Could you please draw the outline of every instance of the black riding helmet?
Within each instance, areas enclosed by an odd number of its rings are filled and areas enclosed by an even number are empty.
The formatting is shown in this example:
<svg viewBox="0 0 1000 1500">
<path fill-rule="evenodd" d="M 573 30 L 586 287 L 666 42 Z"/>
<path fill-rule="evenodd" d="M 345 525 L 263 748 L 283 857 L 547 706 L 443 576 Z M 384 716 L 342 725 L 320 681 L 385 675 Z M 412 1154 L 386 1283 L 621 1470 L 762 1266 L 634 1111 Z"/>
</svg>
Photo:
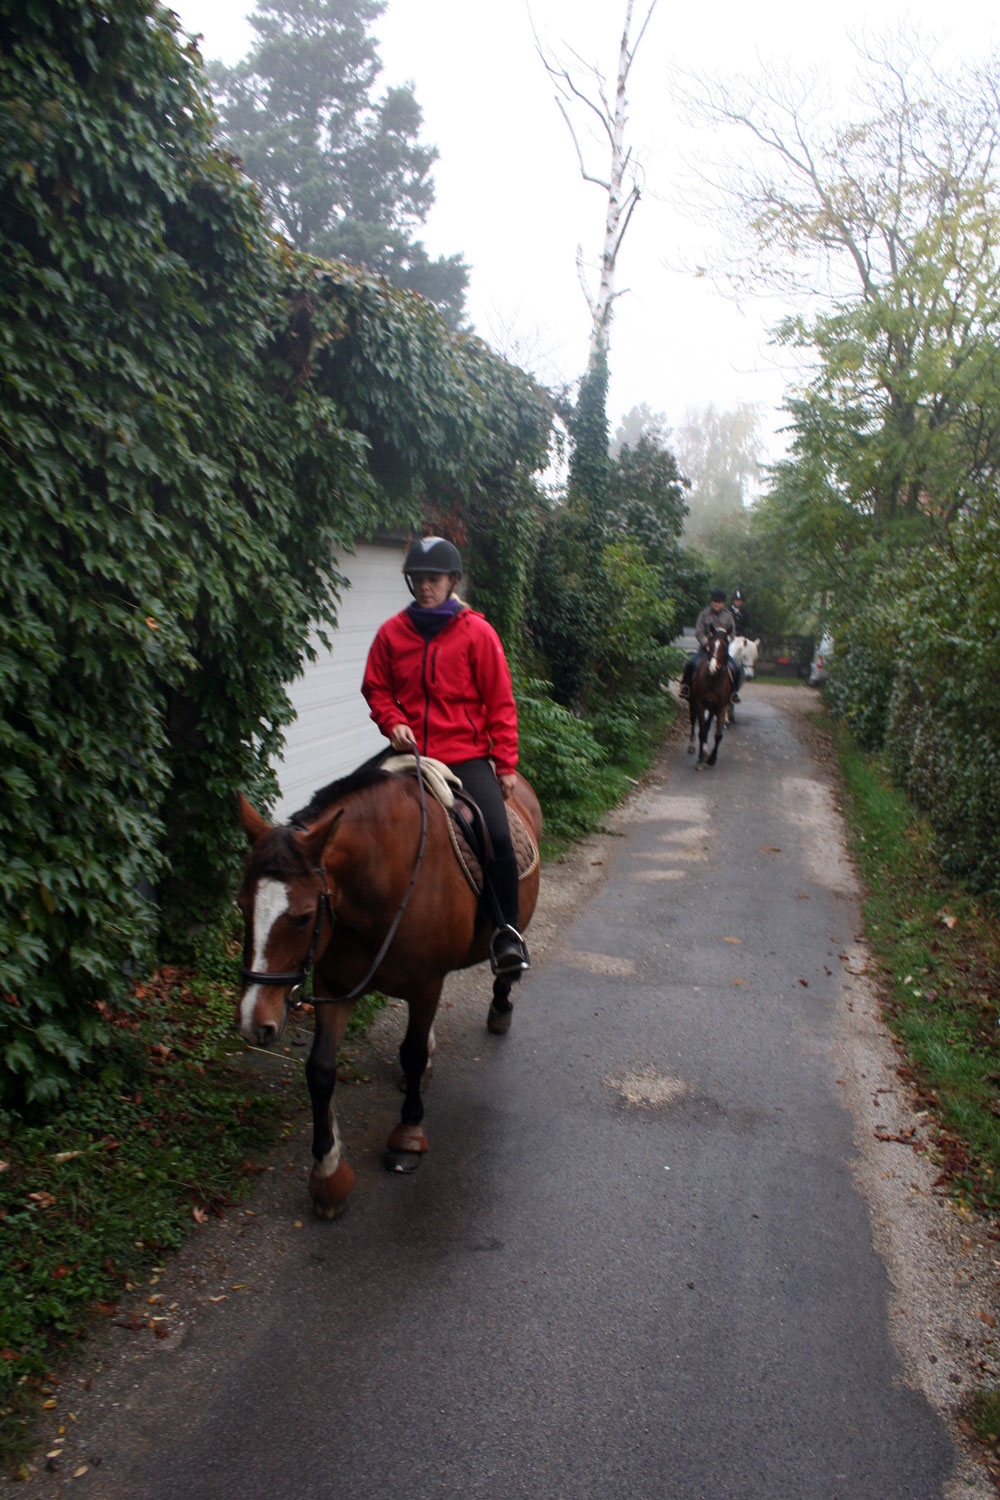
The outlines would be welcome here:
<svg viewBox="0 0 1000 1500">
<path fill-rule="evenodd" d="M 405 575 L 423 573 L 462 574 L 462 561 L 458 549 L 444 537 L 430 536 L 415 540 L 408 549 L 402 570 Z"/>
<path fill-rule="evenodd" d="M 711 595 L 711 601 L 725 602 L 726 598 L 725 590 L 720 589 L 713 589 Z"/>
</svg>

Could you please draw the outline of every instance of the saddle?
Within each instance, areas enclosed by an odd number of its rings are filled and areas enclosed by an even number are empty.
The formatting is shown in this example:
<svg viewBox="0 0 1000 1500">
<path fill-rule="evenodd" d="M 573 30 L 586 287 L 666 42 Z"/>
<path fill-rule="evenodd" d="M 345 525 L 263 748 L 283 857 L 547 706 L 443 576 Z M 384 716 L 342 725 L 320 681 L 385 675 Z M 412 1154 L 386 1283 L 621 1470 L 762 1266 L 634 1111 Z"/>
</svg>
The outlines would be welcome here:
<svg viewBox="0 0 1000 1500">
<path fill-rule="evenodd" d="M 469 886 L 477 896 L 483 896 L 484 872 L 493 858 L 492 845 L 481 809 L 462 786 L 458 777 L 443 763 L 422 756 L 420 766 L 425 785 L 447 813 L 447 826 L 454 854 Z M 539 861 L 539 851 L 528 828 L 514 806 L 508 801 L 505 805 L 512 843 L 517 862 L 519 882 L 533 872 Z M 411 754 L 387 757 L 380 768 L 391 774 L 416 774 L 416 762 Z"/>
</svg>

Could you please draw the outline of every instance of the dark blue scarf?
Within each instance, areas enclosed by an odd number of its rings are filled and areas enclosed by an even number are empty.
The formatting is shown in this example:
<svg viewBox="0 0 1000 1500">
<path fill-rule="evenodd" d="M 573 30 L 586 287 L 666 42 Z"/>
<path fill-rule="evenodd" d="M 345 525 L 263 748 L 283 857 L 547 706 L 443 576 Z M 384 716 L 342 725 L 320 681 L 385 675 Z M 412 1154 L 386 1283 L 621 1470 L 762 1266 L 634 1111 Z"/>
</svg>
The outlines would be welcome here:
<svg viewBox="0 0 1000 1500">
<path fill-rule="evenodd" d="M 457 598 L 451 596 L 442 604 L 432 608 L 421 608 L 414 601 L 408 608 L 408 616 L 416 629 L 425 639 L 432 639 L 451 622 L 464 607 Z"/>
</svg>

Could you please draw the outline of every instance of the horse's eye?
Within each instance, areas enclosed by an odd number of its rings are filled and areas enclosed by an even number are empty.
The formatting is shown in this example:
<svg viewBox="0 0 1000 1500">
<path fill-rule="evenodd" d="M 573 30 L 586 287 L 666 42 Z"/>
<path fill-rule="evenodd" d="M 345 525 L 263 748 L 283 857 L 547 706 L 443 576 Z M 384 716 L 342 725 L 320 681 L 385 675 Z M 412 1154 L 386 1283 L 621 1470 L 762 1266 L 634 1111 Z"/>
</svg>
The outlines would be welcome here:
<svg viewBox="0 0 1000 1500">
<path fill-rule="evenodd" d="M 288 920 L 291 926 L 297 930 L 303 929 L 308 926 L 312 918 L 312 913 L 307 913 L 303 915 L 289 916 Z"/>
</svg>

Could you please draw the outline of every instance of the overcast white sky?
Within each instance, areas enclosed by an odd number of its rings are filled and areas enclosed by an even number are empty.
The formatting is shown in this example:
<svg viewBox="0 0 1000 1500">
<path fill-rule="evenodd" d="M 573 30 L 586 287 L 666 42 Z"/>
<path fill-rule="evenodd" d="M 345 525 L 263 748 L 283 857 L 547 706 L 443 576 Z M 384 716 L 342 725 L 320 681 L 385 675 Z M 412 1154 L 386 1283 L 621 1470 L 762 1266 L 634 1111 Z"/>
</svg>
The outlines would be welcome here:
<svg viewBox="0 0 1000 1500">
<path fill-rule="evenodd" d="M 684 156 L 701 149 L 674 112 L 667 86 L 667 68 L 757 75 L 788 62 L 797 73 L 817 69 L 848 79 L 856 57 L 849 38 L 880 35 L 903 20 L 916 28 L 939 60 L 981 58 L 1000 43 L 1000 8 L 973 0 L 942 7 L 940 0 L 840 0 L 826 6 L 784 0 L 718 0 L 711 5 L 660 0 L 631 74 L 629 137 L 645 167 L 646 193 L 633 218 L 619 262 L 618 287 L 629 291 L 619 299 L 611 337 L 611 423 L 642 401 L 677 427 L 690 407 L 758 402 L 764 407 L 762 426 L 771 454 L 779 452 L 780 405 L 788 371 L 780 369 L 766 333 L 785 309 L 771 301 L 740 307 L 690 270 L 720 229 L 684 211 Z M 578 244 L 592 263 L 600 253 L 605 203 L 601 190 L 580 181 L 575 151 L 536 50 L 526 0 L 392 0 L 375 28 L 387 83 L 412 81 L 424 118 L 423 140 L 441 153 L 434 172 L 437 200 L 422 237 L 433 254 L 461 253 L 473 269 L 468 308 L 477 331 L 548 381 L 573 381 L 585 366 L 590 320 L 575 265 Z M 566 57 L 571 46 L 587 64 L 599 65 L 613 86 L 625 0 L 532 0 L 531 13 L 543 44 Z M 246 53 L 254 37 L 245 20 L 253 0 L 171 0 L 186 30 L 203 35 L 202 54 L 231 63 Z M 635 0 L 635 15 L 645 15 L 649 0 Z"/>
</svg>

